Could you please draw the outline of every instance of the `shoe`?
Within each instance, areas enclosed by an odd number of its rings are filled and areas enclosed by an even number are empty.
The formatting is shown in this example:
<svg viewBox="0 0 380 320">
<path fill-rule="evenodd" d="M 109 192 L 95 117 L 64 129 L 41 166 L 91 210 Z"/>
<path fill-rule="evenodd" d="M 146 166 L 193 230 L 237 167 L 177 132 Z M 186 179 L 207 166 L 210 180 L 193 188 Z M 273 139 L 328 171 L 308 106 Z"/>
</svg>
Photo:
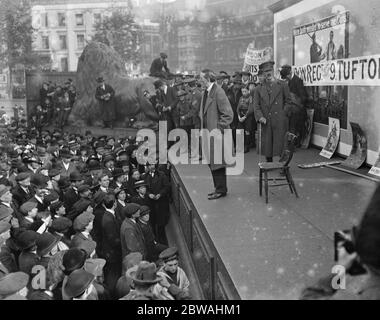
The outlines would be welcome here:
<svg viewBox="0 0 380 320">
<path fill-rule="evenodd" d="M 208 193 L 208 197 L 216 193 L 215 191 Z"/>
<path fill-rule="evenodd" d="M 228 194 L 226 193 L 215 193 L 208 197 L 209 200 L 214 200 L 218 199 L 222 197 L 224 197 Z"/>
</svg>

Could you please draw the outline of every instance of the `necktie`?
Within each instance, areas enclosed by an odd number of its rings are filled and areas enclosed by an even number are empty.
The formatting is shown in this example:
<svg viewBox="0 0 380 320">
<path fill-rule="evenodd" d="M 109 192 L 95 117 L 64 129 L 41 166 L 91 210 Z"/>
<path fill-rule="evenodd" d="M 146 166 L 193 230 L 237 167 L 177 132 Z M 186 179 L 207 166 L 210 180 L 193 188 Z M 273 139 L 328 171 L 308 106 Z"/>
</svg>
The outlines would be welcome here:
<svg viewBox="0 0 380 320">
<path fill-rule="evenodd" d="M 204 95 L 202 109 L 204 110 L 208 96 L 208 91 L 206 88 Z"/>
</svg>

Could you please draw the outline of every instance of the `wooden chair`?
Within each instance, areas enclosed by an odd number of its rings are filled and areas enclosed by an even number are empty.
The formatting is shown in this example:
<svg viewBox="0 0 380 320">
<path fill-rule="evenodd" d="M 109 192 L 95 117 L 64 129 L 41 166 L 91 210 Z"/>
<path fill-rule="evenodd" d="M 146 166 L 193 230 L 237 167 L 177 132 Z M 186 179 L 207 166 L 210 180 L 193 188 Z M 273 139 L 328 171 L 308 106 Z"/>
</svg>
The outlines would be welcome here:
<svg viewBox="0 0 380 320">
<path fill-rule="evenodd" d="M 284 143 L 284 149 L 280 158 L 279 162 L 263 162 L 259 163 L 259 193 L 261 197 L 262 195 L 263 176 L 264 176 L 265 194 L 266 199 L 266 203 L 268 203 L 268 197 L 269 187 L 281 186 L 288 185 L 291 193 L 294 193 L 297 198 L 299 197 L 292 177 L 290 171 L 289 164 L 293 156 L 295 145 L 297 137 L 294 133 L 287 132 L 285 136 Z M 283 175 L 278 177 L 269 178 L 268 175 L 269 172 L 276 172 L 276 171 Z M 277 183 L 277 181 L 286 181 L 286 183 Z M 269 181 L 274 182 L 269 185 Z"/>
</svg>

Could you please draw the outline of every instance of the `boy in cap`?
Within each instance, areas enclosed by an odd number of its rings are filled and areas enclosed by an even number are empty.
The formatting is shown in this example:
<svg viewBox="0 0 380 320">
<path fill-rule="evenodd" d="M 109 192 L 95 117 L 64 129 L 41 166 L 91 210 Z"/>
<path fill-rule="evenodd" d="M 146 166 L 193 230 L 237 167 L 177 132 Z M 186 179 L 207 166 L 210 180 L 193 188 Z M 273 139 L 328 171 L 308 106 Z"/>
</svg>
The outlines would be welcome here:
<svg viewBox="0 0 380 320">
<path fill-rule="evenodd" d="M 288 128 L 291 105 L 290 94 L 288 86 L 282 82 L 274 78 L 274 61 L 269 61 L 260 65 L 259 68 L 263 70 L 264 78 L 262 85 L 256 88 L 253 101 L 255 120 L 261 124 L 262 136 L 262 144 L 261 148 L 265 157 L 266 157 L 267 162 L 272 162 L 274 156 L 280 156 L 283 150 L 284 142 L 284 138 Z"/>
<path fill-rule="evenodd" d="M 37 207 L 37 203 L 35 202 L 28 201 L 21 205 L 20 210 L 19 210 L 23 216 L 23 218 L 19 223 L 21 228 L 26 229 L 24 230 L 30 229 L 31 225 L 34 223 L 37 216 L 38 211 Z"/>
<path fill-rule="evenodd" d="M 146 260 L 151 262 L 155 262 L 158 260 L 158 256 L 161 252 L 167 248 L 167 246 L 159 243 L 155 240 L 155 236 L 153 232 L 152 228 L 150 224 L 150 215 L 151 209 L 147 206 L 141 206 L 140 211 L 140 215 L 137 221 L 140 228 L 143 234 L 145 242 L 145 246 L 147 250 Z"/>
<path fill-rule="evenodd" d="M 132 252 L 140 252 L 144 259 L 146 256 L 147 250 L 146 248 L 143 234 L 137 223 L 137 220 L 140 215 L 140 205 L 135 203 L 131 203 L 126 205 L 127 206 L 122 209 L 122 213 L 125 218 L 121 226 L 120 232 L 122 253 L 122 258 Z"/>
<path fill-rule="evenodd" d="M 86 242 L 93 241 L 91 234 L 90 234 L 93 228 L 93 222 L 95 217 L 92 213 L 88 212 L 84 212 L 82 213 L 76 217 L 74 221 L 73 227 L 76 232 L 71 241 L 71 245 L 72 247 L 76 247 L 80 246 L 82 242 Z"/>
<path fill-rule="evenodd" d="M 250 93 L 249 88 L 245 86 L 241 88 L 242 96 L 239 101 L 237 108 L 238 122 L 237 129 L 244 129 L 244 151 L 245 153 L 249 152 L 250 139 L 252 127 L 251 126 L 252 122 L 253 108 L 253 99 Z"/>
<path fill-rule="evenodd" d="M 190 284 L 188 278 L 186 274 L 182 268 L 178 266 L 178 249 L 175 247 L 170 247 L 160 253 L 159 257 L 164 263 L 157 274 L 168 281 L 164 283 L 162 282 L 160 284 L 169 289 L 171 287 L 170 293 L 174 295 L 175 299 L 178 300 L 190 299 L 189 288 Z"/>
</svg>

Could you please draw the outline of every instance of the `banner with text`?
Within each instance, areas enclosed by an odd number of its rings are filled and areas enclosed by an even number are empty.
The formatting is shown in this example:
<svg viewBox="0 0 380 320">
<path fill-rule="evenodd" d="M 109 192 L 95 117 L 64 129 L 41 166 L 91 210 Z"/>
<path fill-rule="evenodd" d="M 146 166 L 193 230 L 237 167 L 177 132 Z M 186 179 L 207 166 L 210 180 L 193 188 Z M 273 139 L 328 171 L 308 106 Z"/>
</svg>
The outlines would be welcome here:
<svg viewBox="0 0 380 320">
<path fill-rule="evenodd" d="M 380 54 L 375 55 L 358 57 L 355 58 L 341 59 L 326 61 L 298 66 L 293 66 L 294 73 L 304 81 L 305 86 L 347 85 L 350 86 L 380 86 Z"/>
<path fill-rule="evenodd" d="M 251 73 L 253 77 L 253 81 L 256 82 L 258 81 L 257 76 L 259 69 L 259 65 L 263 63 L 271 60 L 273 56 L 273 51 L 271 47 L 267 47 L 259 50 L 255 48 L 253 43 L 251 43 L 248 47 L 245 56 L 243 71 L 247 71 Z"/>
</svg>

